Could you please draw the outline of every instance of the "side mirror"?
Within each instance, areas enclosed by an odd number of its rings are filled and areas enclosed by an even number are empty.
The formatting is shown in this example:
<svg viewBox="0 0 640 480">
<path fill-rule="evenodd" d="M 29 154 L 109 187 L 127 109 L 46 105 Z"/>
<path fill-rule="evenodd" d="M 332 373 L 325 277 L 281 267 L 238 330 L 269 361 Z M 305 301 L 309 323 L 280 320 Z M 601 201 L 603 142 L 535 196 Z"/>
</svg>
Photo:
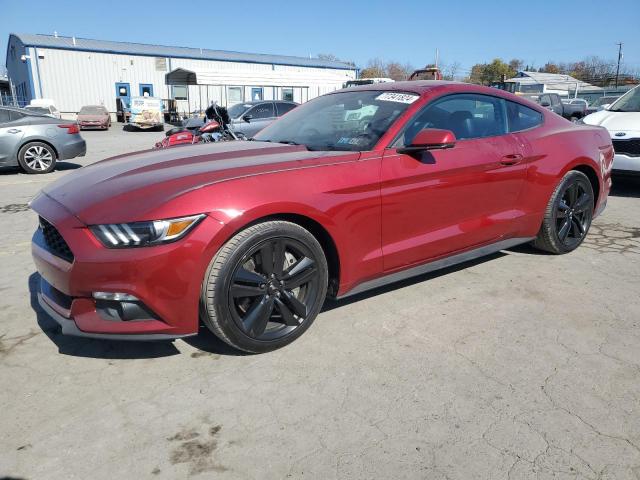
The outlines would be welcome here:
<svg viewBox="0 0 640 480">
<path fill-rule="evenodd" d="M 411 144 L 408 146 L 397 149 L 398 153 L 406 154 L 428 150 L 433 150 L 453 148 L 456 142 L 455 134 L 449 130 L 428 128 L 420 131 L 414 138 Z"/>
<path fill-rule="evenodd" d="M 248 123 L 252 120 L 253 116 L 251 115 L 245 115 L 243 118 L 244 121 Z"/>
<path fill-rule="evenodd" d="M 549 107 L 552 105 L 549 102 L 545 101 L 546 102 L 542 102 L 540 105 L 543 107 Z"/>
<path fill-rule="evenodd" d="M 599 110 L 609 110 L 609 107 L 612 105 L 610 104 L 604 104 L 599 107 Z"/>
</svg>

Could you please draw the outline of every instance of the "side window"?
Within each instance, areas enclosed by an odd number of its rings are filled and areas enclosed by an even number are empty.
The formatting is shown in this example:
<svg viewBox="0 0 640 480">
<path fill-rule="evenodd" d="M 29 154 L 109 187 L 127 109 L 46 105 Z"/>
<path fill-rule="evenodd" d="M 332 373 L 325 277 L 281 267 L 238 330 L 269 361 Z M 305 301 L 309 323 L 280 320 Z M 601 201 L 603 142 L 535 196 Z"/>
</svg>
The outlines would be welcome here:
<svg viewBox="0 0 640 480">
<path fill-rule="evenodd" d="M 275 115 L 273 103 L 269 103 L 265 103 L 257 105 L 247 112 L 247 115 L 251 115 L 253 120 L 274 117 Z"/>
<path fill-rule="evenodd" d="M 542 104 L 546 104 L 551 105 L 551 101 L 549 95 L 543 95 L 539 97 L 539 102 L 542 106 Z"/>
<path fill-rule="evenodd" d="M 281 116 L 288 112 L 297 106 L 296 104 L 288 103 L 276 102 L 277 112 L 277 116 Z"/>
<path fill-rule="evenodd" d="M 543 116 L 540 112 L 515 102 L 506 101 L 508 122 L 509 124 L 509 132 L 518 132 L 536 127 L 542 124 L 543 120 Z"/>
<path fill-rule="evenodd" d="M 9 112 L 8 110 L 0 109 L 0 124 L 8 123 L 10 120 Z"/>
<path fill-rule="evenodd" d="M 411 121 L 399 139 L 395 142 L 395 146 L 404 146 L 409 145 L 417 133 L 422 129 L 429 128 L 445 129 L 453 132 L 458 140 L 478 138 L 502 135 L 507 132 L 504 110 L 504 100 L 492 96 L 475 94 L 455 94 L 436 100 L 428 105 Z"/>
</svg>

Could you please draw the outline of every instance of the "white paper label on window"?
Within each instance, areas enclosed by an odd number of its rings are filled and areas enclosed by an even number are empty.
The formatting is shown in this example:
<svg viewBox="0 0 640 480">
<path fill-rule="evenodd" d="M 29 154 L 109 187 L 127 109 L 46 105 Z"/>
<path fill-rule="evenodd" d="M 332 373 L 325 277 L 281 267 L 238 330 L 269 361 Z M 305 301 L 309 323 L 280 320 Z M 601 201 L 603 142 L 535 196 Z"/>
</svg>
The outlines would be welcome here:
<svg viewBox="0 0 640 480">
<path fill-rule="evenodd" d="M 413 94 L 400 93 L 394 92 L 386 92 L 377 96 L 376 100 L 410 104 L 416 101 L 420 96 Z"/>
</svg>

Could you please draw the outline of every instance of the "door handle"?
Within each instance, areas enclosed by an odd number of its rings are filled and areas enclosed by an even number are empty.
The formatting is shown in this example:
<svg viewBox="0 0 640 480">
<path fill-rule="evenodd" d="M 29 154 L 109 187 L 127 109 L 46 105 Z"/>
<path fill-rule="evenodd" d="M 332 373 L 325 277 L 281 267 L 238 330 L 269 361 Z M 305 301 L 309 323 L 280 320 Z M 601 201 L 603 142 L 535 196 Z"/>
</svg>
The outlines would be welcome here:
<svg viewBox="0 0 640 480">
<path fill-rule="evenodd" d="M 519 154 L 512 154 L 508 155 L 504 155 L 500 161 L 501 164 L 506 166 L 518 164 L 523 158 L 523 156 Z"/>
<path fill-rule="evenodd" d="M 19 133 L 22 131 L 18 129 L 10 129 L 9 128 L 8 133 L 15 134 Z"/>
</svg>

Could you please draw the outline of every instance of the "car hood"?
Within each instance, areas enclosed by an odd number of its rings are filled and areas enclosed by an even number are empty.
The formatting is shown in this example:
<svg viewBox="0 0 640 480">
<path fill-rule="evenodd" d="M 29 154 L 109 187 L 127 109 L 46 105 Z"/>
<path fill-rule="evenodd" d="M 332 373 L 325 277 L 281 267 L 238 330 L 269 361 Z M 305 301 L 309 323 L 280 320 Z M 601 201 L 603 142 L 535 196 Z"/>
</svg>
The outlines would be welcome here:
<svg viewBox="0 0 640 480">
<path fill-rule="evenodd" d="M 626 134 L 639 135 L 640 133 L 640 112 L 617 112 L 605 110 L 601 110 L 584 117 L 584 123 L 591 125 L 596 125 L 604 127 L 612 134 L 621 132 Z"/>
<path fill-rule="evenodd" d="M 103 160 L 75 171 L 52 183 L 43 189 L 43 193 L 56 200 L 85 224 L 112 223 L 151 220 L 165 204 L 189 192 L 218 182 L 279 171 L 325 164 L 329 161 L 353 161 L 359 157 L 360 153 L 339 151 L 324 152 L 308 151 L 305 147 L 253 141 L 235 141 L 174 147 L 161 150 L 148 150 Z M 184 214 L 200 213 L 193 211 Z"/>
</svg>

